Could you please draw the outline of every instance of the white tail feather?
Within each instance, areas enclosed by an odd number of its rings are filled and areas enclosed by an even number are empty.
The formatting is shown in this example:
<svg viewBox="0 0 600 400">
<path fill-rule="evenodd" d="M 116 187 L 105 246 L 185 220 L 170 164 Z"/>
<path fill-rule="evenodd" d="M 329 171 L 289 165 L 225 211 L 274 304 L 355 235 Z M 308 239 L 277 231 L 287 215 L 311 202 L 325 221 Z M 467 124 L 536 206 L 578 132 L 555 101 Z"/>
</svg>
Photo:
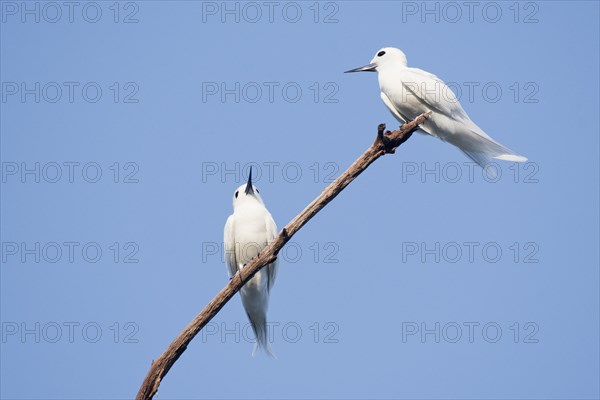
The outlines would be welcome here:
<svg viewBox="0 0 600 400">
<path fill-rule="evenodd" d="M 503 154 L 498 156 L 494 156 L 493 158 L 506 161 L 521 162 L 526 162 L 528 159 L 526 157 L 514 154 Z"/>
<path fill-rule="evenodd" d="M 266 319 L 266 315 L 254 315 L 251 318 L 249 313 L 248 315 L 256 338 L 256 342 L 253 348 L 252 354 L 253 358 L 256 354 L 259 348 L 265 351 L 271 358 L 277 359 L 276 355 L 273 352 L 268 339 L 268 331 Z"/>
</svg>

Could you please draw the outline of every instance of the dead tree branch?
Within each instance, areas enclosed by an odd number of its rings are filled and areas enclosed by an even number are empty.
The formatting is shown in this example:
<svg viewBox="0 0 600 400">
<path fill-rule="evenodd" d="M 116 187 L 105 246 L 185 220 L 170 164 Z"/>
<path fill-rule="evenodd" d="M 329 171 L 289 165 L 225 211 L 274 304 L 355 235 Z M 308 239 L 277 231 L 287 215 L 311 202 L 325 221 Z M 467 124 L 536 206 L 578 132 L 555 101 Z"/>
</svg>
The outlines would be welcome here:
<svg viewBox="0 0 600 400">
<path fill-rule="evenodd" d="M 136 400 L 149 400 L 155 395 L 162 380 L 176 361 L 183 353 L 191 341 L 199 332 L 243 286 L 247 282 L 262 268 L 276 259 L 278 253 L 287 242 L 313 217 L 331 201 L 372 163 L 380 157 L 389 153 L 394 153 L 397 148 L 407 140 L 418 127 L 432 112 L 428 112 L 421 115 L 414 120 L 401 126 L 399 130 L 385 132 L 385 124 L 379 124 L 377 136 L 373 144 L 339 177 L 333 182 L 299 214 L 285 226 L 272 243 L 268 246 L 230 281 L 190 323 L 175 339 L 158 359 L 154 360 L 136 396 Z"/>
</svg>

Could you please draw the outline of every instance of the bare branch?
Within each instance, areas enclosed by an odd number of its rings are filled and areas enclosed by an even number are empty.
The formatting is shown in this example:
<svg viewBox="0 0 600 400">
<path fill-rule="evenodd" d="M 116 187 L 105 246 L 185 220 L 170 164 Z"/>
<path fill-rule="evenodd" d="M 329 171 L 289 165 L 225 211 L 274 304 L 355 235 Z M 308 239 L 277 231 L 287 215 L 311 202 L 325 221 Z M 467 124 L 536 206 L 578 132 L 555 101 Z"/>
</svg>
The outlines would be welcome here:
<svg viewBox="0 0 600 400">
<path fill-rule="evenodd" d="M 385 132 L 385 124 L 379 124 L 378 129 L 378 134 L 373 144 L 339 177 L 333 182 L 299 214 L 285 226 L 272 243 L 264 249 L 261 253 L 234 276 L 229 282 L 190 323 L 175 339 L 158 359 L 154 360 L 136 396 L 137 400 L 150 400 L 156 393 L 161 381 L 173 365 L 185 350 L 190 342 L 199 332 L 243 286 L 247 282 L 262 268 L 276 259 L 278 253 L 287 242 L 313 217 L 331 201 L 372 163 L 380 157 L 388 153 L 393 154 L 398 147 L 405 142 L 425 119 L 430 116 L 432 112 L 428 112 L 421 115 L 414 120 L 401 126 L 399 130 Z"/>
</svg>

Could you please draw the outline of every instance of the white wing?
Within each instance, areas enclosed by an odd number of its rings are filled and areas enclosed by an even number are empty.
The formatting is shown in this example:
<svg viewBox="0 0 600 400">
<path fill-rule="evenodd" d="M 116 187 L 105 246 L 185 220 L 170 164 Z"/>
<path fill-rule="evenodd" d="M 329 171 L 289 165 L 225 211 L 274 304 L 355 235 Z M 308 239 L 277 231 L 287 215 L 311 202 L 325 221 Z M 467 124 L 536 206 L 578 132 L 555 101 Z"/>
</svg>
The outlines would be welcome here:
<svg viewBox="0 0 600 400">
<path fill-rule="evenodd" d="M 236 274 L 238 270 L 235 249 L 235 224 L 234 215 L 230 215 L 227 220 L 224 230 L 224 244 L 225 260 L 227 265 L 230 278 L 231 278 Z"/>
<path fill-rule="evenodd" d="M 388 109 L 393 115 L 394 117 L 403 123 L 407 123 L 407 118 L 399 113 L 399 111 L 393 104 L 386 94 L 382 91 L 380 94 L 380 96 L 382 100 Z"/>
<path fill-rule="evenodd" d="M 459 121 L 470 131 L 475 135 L 491 141 L 497 143 L 471 120 L 463 108 L 455 94 L 442 80 L 435 75 L 423 70 L 416 68 L 406 68 L 402 73 L 402 83 L 404 90 L 414 96 L 419 102 L 422 108 L 444 116 L 452 120 Z M 416 117 L 419 113 L 411 117 L 411 119 Z M 436 136 L 434 132 L 427 132 Z"/>
<path fill-rule="evenodd" d="M 404 68 L 394 77 L 386 76 L 383 81 L 381 97 L 388 109 L 399 119 L 405 121 L 412 120 L 422 113 L 430 110 L 434 114 L 419 127 L 419 129 L 450 143 L 458 147 L 477 163 L 483 166 L 493 158 L 521 162 L 527 160 L 494 140 L 481 129 L 469 118 L 452 90 L 441 79 L 430 73 L 417 68 Z M 396 84 L 400 79 L 401 85 Z"/>
<path fill-rule="evenodd" d="M 278 233 L 276 224 L 273 219 L 269 212 L 267 213 L 266 222 L 267 238 L 267 242 L 270 244 L 274 239 Z M 276 278 L 278 266 L 278 260 L 276 260 L 272 263 L 266 267 L 268 280 L 268 289 L 270 290 L 274 284 Z"/>
<path fill-rule="evenodd" d="M 453 119 L 466 120 L 470 120 L 454 93 L 442 80 L 435 75 L 417 68 L 407 68 L 402 71 L 402 83 L 404 90 L 413 95 L 421 104 L 424 108 Z"/>
</svg>

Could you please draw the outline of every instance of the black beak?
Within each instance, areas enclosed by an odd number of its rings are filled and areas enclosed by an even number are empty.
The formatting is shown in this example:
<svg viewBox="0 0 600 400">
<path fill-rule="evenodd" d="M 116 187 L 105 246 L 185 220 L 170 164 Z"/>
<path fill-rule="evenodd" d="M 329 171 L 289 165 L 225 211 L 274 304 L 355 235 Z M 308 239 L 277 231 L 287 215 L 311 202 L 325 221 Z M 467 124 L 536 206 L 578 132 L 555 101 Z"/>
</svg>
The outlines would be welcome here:
<svg viewBox="0 0 600 400">
<path fill-rule="evenodd" d="M 254 194 L 254 190 L 252 184 L 252 166 L 251 166 L 249 175 L 246 187 L 245 192 L 246 195 L 250 194 Z"/>
<path fill-rule="evenodd" d="M 374 64 L 369 64 L 364 66 L 346 71 L 343 73 L 360 72 L 375 72 L 377 66 Z"/>
</svg>

